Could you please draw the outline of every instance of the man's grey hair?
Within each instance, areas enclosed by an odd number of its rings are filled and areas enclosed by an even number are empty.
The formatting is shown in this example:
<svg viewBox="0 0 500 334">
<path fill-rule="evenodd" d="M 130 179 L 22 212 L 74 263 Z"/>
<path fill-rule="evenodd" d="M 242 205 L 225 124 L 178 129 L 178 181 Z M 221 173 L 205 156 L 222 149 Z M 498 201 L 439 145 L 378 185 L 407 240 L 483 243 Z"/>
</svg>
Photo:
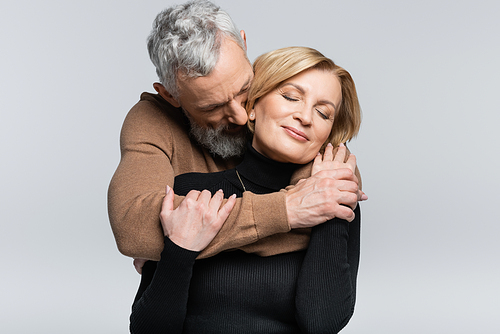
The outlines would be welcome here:
<svg viewBox="0 0 500 334">
<path fill-rule="evenodd" d="M 179 95 L 177 84 L 178 73 L 192 77 L 207 76 L 213 71 L 219 58 L 220 50 L 223 37 L 227 37 L 237 43 L 246 53 L 245 43 L 230 16 L 219 7 L 209 1 L 203 0 L 194 0 L 183 4 L 170 7 L 158 14 L 153 24 L 153 28 L 148 38 L 148 49 L 151 60 L 155 66 L 160 81 L 165 88 L 174 98 L 178 99 Z"/>
</svg>

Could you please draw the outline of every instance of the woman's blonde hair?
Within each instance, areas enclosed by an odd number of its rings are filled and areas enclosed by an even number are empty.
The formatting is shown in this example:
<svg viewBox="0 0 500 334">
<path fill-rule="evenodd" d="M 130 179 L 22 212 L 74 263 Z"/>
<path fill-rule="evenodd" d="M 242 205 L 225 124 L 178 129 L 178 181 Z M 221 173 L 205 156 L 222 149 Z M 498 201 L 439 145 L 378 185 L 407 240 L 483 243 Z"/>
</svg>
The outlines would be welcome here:
<svg viewBox="0 0 500 334">
<path fill-rule="evenodd" d="M 287 47 L 266 53 L 258 57 L 255 61 L 253 65 L 255 76 L 250 90 L 246 108 L 248 115 L 252 110 L 256 102 L 262 97 L 278 88 L 282 83 L 294 76 L 308 69 L 316 69 L 334 74 L 339 80 L 341 85 L 342 99 L 339 110 L 334 114 L 334 120 L 330 134 L 322 149 L 330 142 L 335 147 L 350 140 L 357 135 L 361 121 L 361 111 L 354 82 L 349 73 L 344 69 L 336 65 L 333 61 L 314 49 L 306 47 Z M 248 122 L 249 131 L 254 131 L 254 122 Z"/>
</svg>

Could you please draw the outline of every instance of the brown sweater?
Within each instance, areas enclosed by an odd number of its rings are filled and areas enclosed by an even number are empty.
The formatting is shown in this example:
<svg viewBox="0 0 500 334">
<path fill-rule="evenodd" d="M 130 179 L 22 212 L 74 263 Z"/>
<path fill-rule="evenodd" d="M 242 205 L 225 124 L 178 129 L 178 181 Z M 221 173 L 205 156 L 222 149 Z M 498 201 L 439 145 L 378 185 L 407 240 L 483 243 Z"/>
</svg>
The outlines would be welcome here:
<svg viewBox="0 0 500 334">
<path fill-rule="evenodd" d="M 140 100 L 129 112 L 124 122 L 120 137 L 121 161 L 111 181 L 108 192 L 108 210 L 111 226 L 120 252 L 127 256 L 155 260 L 159 260 L 164 244 L 164 237 L 159 218 L 159 214 L 167 183 L 173 188 L 174 176 L 189 172 L 215 172 L 234 167 L 240 161 L 232 160 L 224 160 L 212 156 L 189 137 L 189 124 L 180 109 L 175 108 L 158 95 L 143 93 Z M 246 252 L 266 256 L 306 249 L 311 229 L 291 230 L 287 220 L 285 201 L 285 190 L 277 193 L 258 195 L 247 192 L 239 199 L 219 233 L 205 250 L 200 254 L 199 258 L 209 257 L 227 249 L 240 249 Z M 292 183 L 310 175 L 310 164 L 297 172 L 292 179 Z M 176 197 L 177 206 L 183 197 Z"/>
</svg>

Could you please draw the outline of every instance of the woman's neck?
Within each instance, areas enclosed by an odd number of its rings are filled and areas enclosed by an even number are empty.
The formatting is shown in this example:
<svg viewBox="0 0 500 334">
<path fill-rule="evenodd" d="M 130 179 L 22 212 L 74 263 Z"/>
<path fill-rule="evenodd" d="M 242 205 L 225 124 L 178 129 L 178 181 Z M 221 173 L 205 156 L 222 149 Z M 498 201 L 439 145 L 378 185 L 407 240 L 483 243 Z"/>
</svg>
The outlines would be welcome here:
<svg viewBox="0 0 500 334">
<path fill-rule="evenodd" d="M 302 165 L 277 162 L 266 157 L 258 152 L 248 143 L 246 152 L 242 163 L 237 166 L 236 169 L 243 179 L 246 184 L 250 182 L 257 186 L 263 187 L 272 191 L 278 191 L 289 185 L 291 176 L 296 169 Z"/>
</svg>

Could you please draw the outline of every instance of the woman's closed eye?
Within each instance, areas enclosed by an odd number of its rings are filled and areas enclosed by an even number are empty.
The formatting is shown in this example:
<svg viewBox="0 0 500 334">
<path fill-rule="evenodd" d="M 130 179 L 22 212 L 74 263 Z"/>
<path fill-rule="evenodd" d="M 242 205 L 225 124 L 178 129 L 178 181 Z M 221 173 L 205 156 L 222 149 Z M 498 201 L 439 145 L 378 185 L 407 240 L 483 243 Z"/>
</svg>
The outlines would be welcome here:
<svg viewBox="0 0 500 334">
<path fill-rule="evenodd" d="M 326 120 L 330 118 L 327 113 L 323 112 L 319 109 L 316 108 L 316 110 L 320 116 L 322 118 Z"/>
<path fill-rule="evenodd" d="M 283 98 L 284 98 L 289 101 L 292 101 L 295 102 L 300 100 L 297 98 L 295 98 L 285 94 L 282 94 Z"/>
</svg>

